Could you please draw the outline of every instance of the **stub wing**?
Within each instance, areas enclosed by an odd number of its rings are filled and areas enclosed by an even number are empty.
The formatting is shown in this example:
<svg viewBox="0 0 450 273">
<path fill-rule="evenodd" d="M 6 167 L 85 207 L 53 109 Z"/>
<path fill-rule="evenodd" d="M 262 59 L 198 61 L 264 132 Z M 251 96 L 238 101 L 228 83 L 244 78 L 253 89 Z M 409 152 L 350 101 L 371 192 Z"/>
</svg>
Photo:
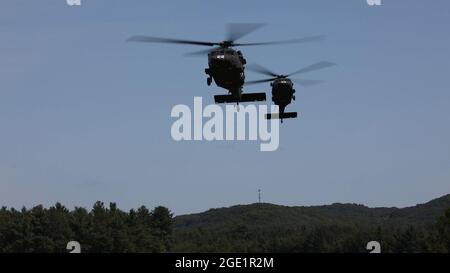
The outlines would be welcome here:
<svg viewBox="0 0 450 273">
<path fill-rule="evenodd" d="M 293 118 L 297 118 L 297 112 L 286 112 L 281 115 L 278 113 L 270 113 L 265 115 L 266 119 L 282 119 Z"/>
<path fill-rule="evenodd" d="M 266 94 L 264 93 L 244 93 L 240 95 L 240 98 L 238 98 L 234 95 L 216 95 L 214 96 L 215 102 L 216 104 L 223 103 L 230 103 L 247 102 L 251 102 L 266 101 Z"/>
</svg>

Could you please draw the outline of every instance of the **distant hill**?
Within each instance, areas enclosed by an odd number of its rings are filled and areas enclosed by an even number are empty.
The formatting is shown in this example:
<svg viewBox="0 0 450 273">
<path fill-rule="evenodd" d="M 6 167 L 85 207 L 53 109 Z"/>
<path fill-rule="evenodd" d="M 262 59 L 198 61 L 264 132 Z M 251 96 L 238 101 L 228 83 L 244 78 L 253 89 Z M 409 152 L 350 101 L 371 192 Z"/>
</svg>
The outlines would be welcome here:
<svg viewBox="0 0 450 273">
<path fill-rule="evenodd" d="M 329 248 L 335 251 L 339 251 L 340 244 L 349 244 L 356 240 L 362 247 L 363 238 L 381 237 L 382 233 L 392 235 L 392 241 L 398 243 L 403 231 L 410 227 L 417 229 L 411 232 L 420 234 L 421 230 L 432 224 L 450 208 L 450 194 L 422 204 L 405 208 L 370 208 L 364 205 L 335 203 L 331 205 L 315 206 L 297 206 L 293 207 L 262 203 L 246 205 L 239 205 L 226 208 L 211 209 L 202 213 L 183 215 L 174 218 L 174 227 L 176 242 L 175 251 L 272 251 L 278 251 L 283 250 L 286 244 L 293 240 L 300 241 L 289 246 L 285 251 L 294 251 L 299 244 L 306 244 L 308 239 L 315 233 L 328 233 L 332 231 L 328 237 L 333 246 Z M 333 237 L 346 242 L 340 242 L 335 246 Z M 325 235 L 318 235 L 318 240 L 325 237 Z M 354 250 L 361 251 L 359 244 Z M 353 249 L 346 246 L 341 248 L 347 250 Z M 312 249 L 324 249 L 317 246 Z M 416 246 L 421 249 L 427 246 Z M 297 251 L 305 250 L 303 247 Z M 423 239 L 426 244 L 428 239 Z M 247 244 L 248 248 L 242 248 Z"/>
<path fill-rule="evenodd" d="M 235 226 L 237 224 L 243 224 L 256 227 L 267 226 L 279 226 L 288 227 L 293 226 L 338 224 L 347 225 L 351 224 L 368 225 L 396 225 L 403 224 L 407 225 L 424 224 L 428 224 L 434 222 L 436 218 L 442 215 L 446 209 L 450 208 L 450 194 L 449 194 L 423 204 L 405 208 L 370 208 L 364 205 L 335 203 L 330 205 L 316 206 L 296 206 L 292 207 L 263 203 L 258 203 L 247 205 L 238 205 L 226 208 L 211 209 L 203 213 L 183 215 L 175 217 L 175 230 L 180 231 L 184 231 L 197 228 L 226 228 Z"/>
</svg>

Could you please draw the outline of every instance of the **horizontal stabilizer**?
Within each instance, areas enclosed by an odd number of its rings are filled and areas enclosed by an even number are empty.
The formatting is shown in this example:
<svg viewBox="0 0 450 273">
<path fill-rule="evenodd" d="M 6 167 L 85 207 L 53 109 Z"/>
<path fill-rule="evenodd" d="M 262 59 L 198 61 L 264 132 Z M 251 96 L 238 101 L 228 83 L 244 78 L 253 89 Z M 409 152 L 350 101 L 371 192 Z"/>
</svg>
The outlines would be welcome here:
<svg viewBox="0 0 450 273">
<path fill-rule="evenodd" d="M 283 113 L 283 115 L 281 117 L 282 119 L 293 118 L 297 118 L 297 112 L 285 112 L 287 113 Z M 281 114 L 275 113 L 268 113 L 270 114 L 266 114 L 266 119 L 280 119 L 280 115 Z"/>
<path fill-rule="evenodd" d="M 216 95 L 214 96 L 215 102 L 216 104 L 223 103 L 228 103 L 247 102 L 266 101 L 266 94 L 264 93 L 243 93 L 245 94 L 241 94 L 241 96 L 239 100 L 233 95 Z"/>
</svg>

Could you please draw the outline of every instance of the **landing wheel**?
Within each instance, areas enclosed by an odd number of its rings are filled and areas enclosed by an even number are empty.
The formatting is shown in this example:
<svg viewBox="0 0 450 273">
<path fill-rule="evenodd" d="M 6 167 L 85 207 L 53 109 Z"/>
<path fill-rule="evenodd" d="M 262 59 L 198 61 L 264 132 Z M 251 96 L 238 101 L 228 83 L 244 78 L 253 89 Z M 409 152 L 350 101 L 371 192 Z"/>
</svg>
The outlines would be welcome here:
<svg viewBox="0 0 450 273">
<path fill-rule="evenodd" d="M 295 96 L 293 96 L 293 100 L 295 101 Z"/>
<path fill-rule="evenodd" d="M 212 82 L 212 78 L 210 77 L 208 78 L 207 79 L 207 85 L 210 86 Z"/>
</svg>

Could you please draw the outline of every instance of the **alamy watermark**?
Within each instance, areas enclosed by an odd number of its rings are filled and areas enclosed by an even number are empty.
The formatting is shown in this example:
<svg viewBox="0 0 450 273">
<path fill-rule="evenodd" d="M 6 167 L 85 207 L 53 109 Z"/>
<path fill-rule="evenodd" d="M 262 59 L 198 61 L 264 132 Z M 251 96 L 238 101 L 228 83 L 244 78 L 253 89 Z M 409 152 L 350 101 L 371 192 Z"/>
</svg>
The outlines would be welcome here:
<svg viewBox="0 0 450 273">
<path fill-rule="evenodd" d="M 382 0 L 366 0 L 367 4 L 370 6 L 381 6 L 382 4 Z M 81 0 L 66 0 L 67 5 L 72 6 L 81 6 Z"/>
<path fill-rule="evenodd" d="M 370 6 L 378 6 L 382 5 L 382 0 L 366 0 L 367 4 Z M 81 0 L 66 0 L 67 5 L 72 6 L 81 6 Z"/>
<path fill-rule="evenodd" d="M 77 241 L 71 241 L 67 243 L 66 249 L 70 251 L 69 253 L 81 253 L 81 244 Z"/>
<path fill-rule="evenodd" d="M 81 6 L 81 0 L 66 0 L 67 5 L 72 6 Z"/>
<path fill-rule="evenodd" d="M 369 253 L 373 253 L 376 254 L 381 253 L 381 244 L 377 241 L 371 241 L 367 243 L 366 248 L 369 252 Z"/>
<path fill-rule="evenodd" d="M 381 253 L 381 244 L 377 241 L 369 241 L 366 246 L 366 250 L 373 254 L 377 254 Z M 81 253 L 81 244 L 77 241 L 71 241 L 67 243 L 66 249 L 71 252 L 68 253 Z"/>
<path fill-rule="evenodd" d="M 382 0 L 367 0 L 367 4 L 370 6 L 381 6 L 382 4 Z"/>
<path fill-rule="evenodd" d="M 275 119 L 268 120 L 264 117 L 268 112 L 268 105 L 249 105 L 245 106 L 241 105 L 225 105 L 225 114 L 222 107 L 215 104 L 203 106 L 202 97 L 194 97 L 193 111 L 188 105 L 180 104 L 173 107 L 171 113 L 171 118 L 177 118 L 172 125 L 171 130 L 171 136 L 176 141 L 189 141 L 193 140 L 198 141 L 204 140 L 209 141 L 253 141 L 260 140 L 260 151 L 276 151 L 279 146 L 279 120 Z M 271 106 L 270 113 L 278 113 L 278 106 Z"/>
</svg>

